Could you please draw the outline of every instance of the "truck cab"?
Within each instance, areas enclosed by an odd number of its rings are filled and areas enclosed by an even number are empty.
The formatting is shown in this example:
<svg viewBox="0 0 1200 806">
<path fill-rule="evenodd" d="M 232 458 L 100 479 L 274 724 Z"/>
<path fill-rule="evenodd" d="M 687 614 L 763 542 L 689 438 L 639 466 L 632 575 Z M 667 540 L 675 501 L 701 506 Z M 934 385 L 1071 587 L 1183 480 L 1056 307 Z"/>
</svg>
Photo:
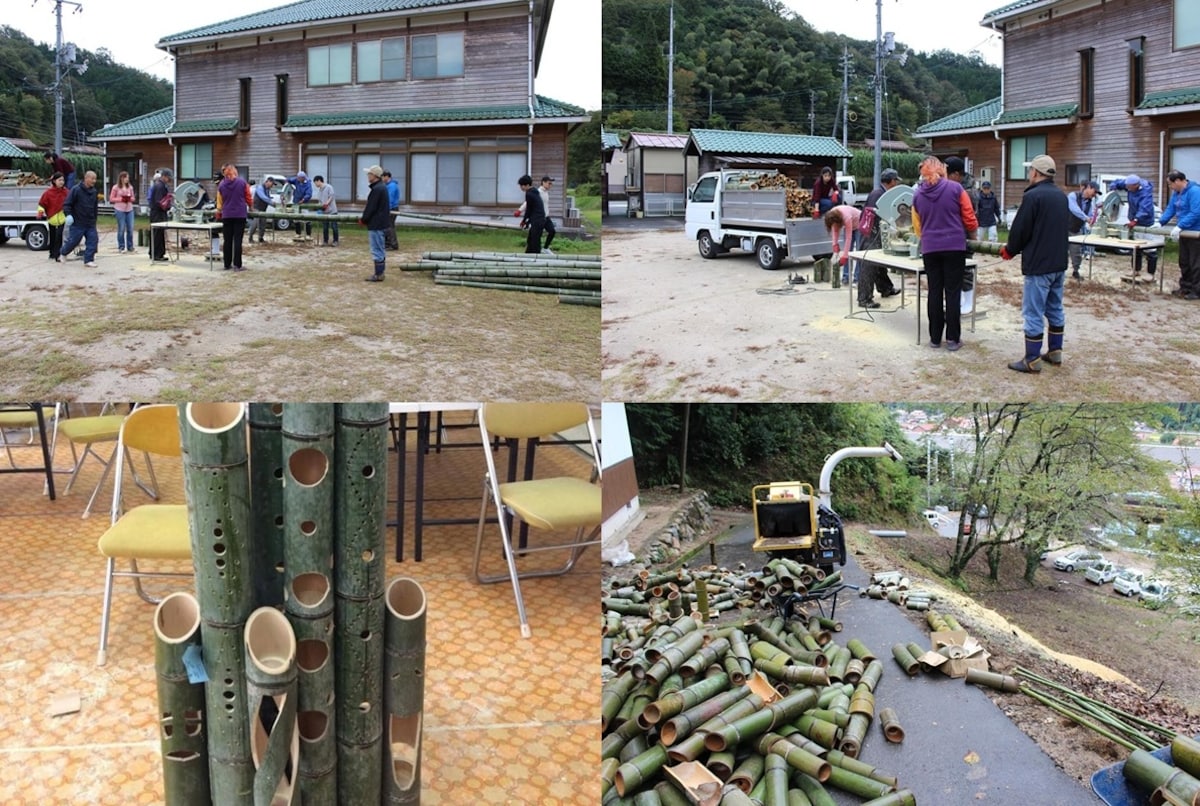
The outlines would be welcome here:
<svg viewBox="0 0 1200 806">
<path fill-rule="evenodd" d="M 1087 569 L 1084 577 L 1087 581 L 1098 585 L 1113 581 L 1118 575 L 1119 571 L 1113 562 L 1104 560 Z"/>
<path fill-rule="evenodd" d="M 837 179 L 842 204 L 852 205 L 861 209 L 864 207 L 868 193 L 859 193 L 857 190 L 855 177 L 851 175 L 838 174 Z"/>
</svg>

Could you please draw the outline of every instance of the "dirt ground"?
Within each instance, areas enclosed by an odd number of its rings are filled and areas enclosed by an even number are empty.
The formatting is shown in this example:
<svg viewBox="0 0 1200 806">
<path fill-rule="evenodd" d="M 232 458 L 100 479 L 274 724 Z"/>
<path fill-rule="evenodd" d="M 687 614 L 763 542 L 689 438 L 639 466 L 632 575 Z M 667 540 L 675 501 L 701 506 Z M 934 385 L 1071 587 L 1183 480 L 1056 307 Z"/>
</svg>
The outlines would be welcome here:
<svg viewBox="0 0 1200 806">
<path fill-rule="evenodd" d="M 945 562 L 948 541 L 916 522 L 908 527 L 909 537 L 901 540 L 876 539 L 867 529 L 896 529 L 897 524 L 846 524 L 849 546 L 864 571 L 903 570 L 918 587 L 938 592 L 937 609 L 955 616 L 991 652 L 991 670 L 1010 673 L 1019 665 L 1076 690 L 1189 735 L 1200 733 L 1200 679 L 1193 671 L 1200 666 L 1200 621 L 1180 616 L 1174 607 L 1155 612 L 1112 592 L 1111 585 L 1099 587 L 1085 582 L 1082 574 L 1057 572 L 1045 561 L 1032 587 L 1020 580 L 1022 568 L 1014 559 L 1005 565 L 999 583 L 988 583 L 982 555 L 975 558 L 963 580 L 969 593 L 941 584 L 929 568 Z M 1079 727 L 1023 694 L 988 693 L 1001 709 L 1066 772 L 1085 784 L 1093 772 L 1125 757 L 1128 751 L 1088 730 Z M 643 499 L 645 518 L 629 538 L 633 552 L 667 522 L 681 499 L 661 490 Z M 713 510 L 713 528 L 708 537 L 719 542 L 730 529 L 746 525 L 750 516 L 744 511 Z M 628 577 L 629 570 L 605 567 L 605 579 Z M 708 551 L 702 548 L 689 563 L 692 568 L 707 562 Z M 909 619 L 927 629 L 922 613 L 903 611 Z M 878 607 L 896 607 L 880 601 Z"/>
<path fill-rule="evenodd" d="M 603 232 L 602 382 L 606 400 L 704 400 L 730 401 L 960 399 L 964 393 L 986 400 L 1030 396 L 1058 400 L 1190 400 L 1200 373 L 1200 303 L 1173 298 L 1168 292 L 1178 283 L 1179 269 L 1172 261 L 1159 261 L 1166 274 L 1164 291 L 1145 283 L 1136 287 L 1119 279 L 1130 272 L 1129 256 L 1096 253 L 1090 280 L 1068 280 L 1065 303 L 1067 317 L 1064 366 L 1047 368 L 1038 376 L 1018 375 L 1005 366 L 1023 352 L 1019 258 L 1010 263 L 979 254 L 976 330 L 971 333 L 969 317 L 963 317 L 964 348 L 957 353 L 929 350 L 924 310 L 918 346 L 914 280 L 908 277 L 904 309 L 898 296 L 885 299 L 878 310 L 850 309 L 850 289 L 821 284 L 790 285 L 788 274 L 812 275 L 810 259 L 789 260 L 776 272 L 763 271 L 752 254 L 738 252 L 703 260 L 676 222 L 661 229 L 607 227 Z"/>
<path fill-rule="evenodd" d="M 600 314 L 596 308 L 559 304 L 555 296 L 435 285 L 428 272 L 400 272 L 397 263 L 418 260 L 422 249 L 401 231 L 401 252 L 389 252 L 385 283 L 362 282 L 373 270 L 363 233 L 345 232 L 337 250 L 293 241 L 290 231 L 244 249 L 246 272 L 225 272 L 219 259 L 210 270 L 201 244 L 193 244 L 178 263 L 152 264 L 143 247 L 130 255 L 117 254 L 114 228 L 102 226 L 97 269 L 86 269 L 79 260 L 56 264 L 16 240 L 0 247 L 0 337 L 6 346 L 0 364 L 5 391 L 13 399 L 382 399 L 600 399 L 598 356 Z"/>
</svg>

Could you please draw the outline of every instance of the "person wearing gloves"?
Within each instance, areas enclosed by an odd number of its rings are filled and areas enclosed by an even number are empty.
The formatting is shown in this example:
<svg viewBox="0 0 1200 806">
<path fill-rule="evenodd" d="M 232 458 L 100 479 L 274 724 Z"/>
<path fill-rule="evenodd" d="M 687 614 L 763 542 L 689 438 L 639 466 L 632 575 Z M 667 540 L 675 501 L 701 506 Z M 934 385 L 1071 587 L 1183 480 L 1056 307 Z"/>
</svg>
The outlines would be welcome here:
<svg viewBox="0 0 1200 806">
<path fill-rule="evenodd" d="M 829 210 L 840 202 L 840 190 L 831 167 L 825 165 L 822 169 L 819 177 L 814 184 L 812 192 L 813 218 L 817 219 L 826 214 Z"/>
<path fill-rule="evenodd" d="M 252 210 L 256 212 L 265 212 L 274 205 L 271 194 L 274 183 L 269 176 L 252 188 Z M 274 226 L 270 219 L 254 217 L 249 220 L 246 243 L 252 243 L 257 229 L 259 244 L 264 243 L 264 235 L 268 226 Z"/>
<path fill-rule="evenodd" d="M 1132 173 L 1123 180 L 1115 180 L 1109 183 L 1108 190 L 1125 190 L 1127 194 L 1128 210 L 1128 227 L 1138 226 L 1149 227 L 1155 225 L 1153 184 Z M 1145 252 L 1148 275 L 1152 278 L 1156 273 L 1158 253 L 1157 249 L 1137 250 L 1135 261 L 1135 275 L 1141 272 L 1143 252 Z"/>
<path fill-rule="evenodd" d="M 1099 184 L 1093 180 L 1082 184 L 1078 190 L 1068 195 L 1068 209 L 1070 214 L 1069 225 L 1069 235 L 1086 234 L 1089 226 L 1093 219 L 1095 207 L 1095 197 L 1099 190 Z M 1069 252 L 1073 279 L 1082 279 L 1080 272 L 1083 254 L 1083 246 L 1076 243 L 1069 243 Z"/>
<path fill-rule="evenodd" d="M 919 184 L 913 195 L 913 227 L 920 240 L 923 264 L 928 282 L 927 310 L 931 348 L 940 348 L 944 332 L 947 350 L 955 351 L 961 348 L 961 312 L 962 286 L 966 260 L 966 243 L 968 235 L 973 235 L 978 226 L 971 198 L 961 183 L 948 178 L 950 174 L 962 175 L 965 166 L 961 158 L 952 156 L 944 163 L 936 157 L 927 157 L 919 166 L 921 176 L 925 181 Z"/>
<path fill-rule="evenodd" d="M 98 216 L 98 194 L 96 186 L 96 172 L 88 170 L 84 175 L 83 180 L 71 189 L 63 206 L 67 235 L 62 246 L 61 254 L 68 254 L 78 246 L 80 242 L 84 241 L 84 265 L 89 268 L 97 268 L 95 260 L 98 243 L 97 220 Z"/>
<path fill-rule="evenodd" d="M 1200 185 L 1187 179 L 1183 171 L 1173 170 L 1167 175 L 1167 181 L 1172 193 L 1167 206 L 1160 218 L 1159 223 L 1164 226 L 1174 218 L 1176 223 L 1169 236 L 1179 242 L 1179 262 L 1181 273 L 1180 285 L 1172 294 L 1191 301 L 1200 300 L 1200 241 L 1196 238 L 1180 238 L 1182 232 L 1200 230 Z"/>
<path fill-rule="evenodd" d="M 50 186 L 44 191 L 39 200 L 37 212 L 38 219 L 46 220 L 49 232 L 49 259 L 59 263 L 63 262 L 60 252 L 63 238 L 63 232 L 65 220 L 65 213 L 61 210 L 69 192 L 65 186 L 65 176 L 60 172 L 56 171 L 51 177 Z"/>
<path fill-rule="evenodd" d="M 286 179 L 294 188 L 292 203 L 299 206 L 312 200 L 314 190 L 312 182 L 308 178 L 305 171 L 301 170 L 294 176 Z M 304 220 L 304 240 L 311 240 L 312 224 L 311 220 Z M 296 240 L 300 239 L 300 222 L 296 223 Z"/>
<path fill-rule="evenodd" d="M 1070 215 L 1066 196 L 1054 185 L 1055 161 L 1047 155 L 1039 155 L 1026 165 L 1029 184 L 1026 188 L 1009 232 L 1009 239 L 1000 254 L 1004 261 L 1022 254 L 1022 272 L 1024 283 L 1022 299 L 1025 347 L 1024 356 L 1008 364 L 1009 368 L 1022 373 L 1040 373 L 1042 360 L 1053 365 L 1061 365 L 1065 317 L 1063 306 L 1063 288 L 1068 255 L 1068 231 Z M 1044 321 L 1049 323 L 1048 353 L 1042 354 Z"/>
<path fill-rule="evenodd" d="M 851 205 L 837 205 L 828 210 L 823 217 L 824 226 L 831 235 L 834 260 L 841 268 L 843 284 L 849 282 L 848 268 L 849 252 L 853 249 L 858 226 L 861 216 L 861 211 Z M 880 308 L 879 303 L 865 299 L 860 292 L 858 301 L 859 307 L 870 308 Z M 838 242 L 844 231 L 844 249 L 840 248 Z"/>
</svg>

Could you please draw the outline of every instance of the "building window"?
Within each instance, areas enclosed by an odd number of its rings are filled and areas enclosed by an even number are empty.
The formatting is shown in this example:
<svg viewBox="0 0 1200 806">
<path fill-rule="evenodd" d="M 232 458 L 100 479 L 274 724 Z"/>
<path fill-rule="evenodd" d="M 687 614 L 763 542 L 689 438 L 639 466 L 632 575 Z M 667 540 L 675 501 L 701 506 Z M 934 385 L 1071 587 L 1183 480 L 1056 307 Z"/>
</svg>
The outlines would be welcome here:
<svg viewBox="0 0 1200 806">
<path fill-rule="evenodd" d="M 414 79 L 462 76 L 464 72 L 463 45 L 463 33 L 445 33 L 416 36 L 412 37 L 412 75 Z"/>
<path fill-rule="evenodd" d="M 406 40 L 402 38 L 357 43 L 357 80 L 361 83 L 384 81 L 401 81 L 406 79 Z"/>
<path fill-rule="evenodd" d="M 1035 156 L 1046 153 L 1046 135 L 1033 135 L 1035 136 L 1016 137 L 1009 139 L 1009 180 L 1020 181 L 1026 179 L 1028 171 L 1024 163 L 1032 160 Z"/>
<path fill-rule="evenodd" d="M 247 77 L 239 78 L 239 106 L 238 127 L 239 131 L 247 131 L 250 129 L 251 105 L 251 78 Z"/>
<path fill-rule="evenodd" d="M 1145 89 L 1145 81 L 1144 36 L 1126 40 L 1129 50 L 1128 64 L 1129 86 L 1129 93 L 1127 111 L 1131 112 L 1144 101 Z"/>
<path fill-rule="evenodd" d="M 1192 0 L 1174 0 L 1173 30 L 1174 34 L 1174 48 L 1179 49 L 1200 45 L 1200 7 Z"/>
<path fill-rule="evenodd" d="M 526 171 L 526 139 L 518 137 L 502 137 L 498 138 L 472 138 L 468 143 L 467 203 L 475 205 L 496 205 L 510 203 L 518 203 L 521 197 L 517 181 Z"/>
<path fill-rule="evenodd" d="M 308 87 L 351 83 L 351 66 L 352 48 L 350 44 L 335 45 L 312 47 L 308 48 Z"/>
<path fill-rule="evenodd" d="M 281 127 L 285 125 L 288 115 L 288 74 L 276 74 L 276 127 Z"/>
<path fill-rule="evenodd" d="M 1067 188 L 1079 186 L 1091 179 L 1091 166 L 1089 162 L 1082 164 L 1066 164 L 1065 184 Z"/>
<path fill-rule="evenodd" d="M 1095 52 L 1094 48 L 1087 48 L 1079 51 L 1080 59 L 1079 63 L 1080 73 L 1079 77 L 1080 81 L 1079 114 L 1079 118 L 1091 118 L 1094 113 L 1094 58 Z"/>
<path fill-rule="evenodd" d="M 211 181 L 214 176 L 212 150 L 212 143 L 186 143 L 181 145 L 179 154 L 181 178 L 199 181 Z"/>
</svg>

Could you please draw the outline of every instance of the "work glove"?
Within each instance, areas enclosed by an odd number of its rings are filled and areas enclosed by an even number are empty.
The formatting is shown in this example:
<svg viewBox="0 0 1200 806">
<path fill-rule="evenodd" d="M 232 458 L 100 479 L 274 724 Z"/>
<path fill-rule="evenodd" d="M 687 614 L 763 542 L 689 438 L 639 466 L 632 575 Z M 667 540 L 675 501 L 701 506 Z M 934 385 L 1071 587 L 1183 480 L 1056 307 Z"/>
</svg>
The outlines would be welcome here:
<svg viewBox="0 0 1200 806">
<path fill-rule="evenodd" d="M 839 265 L 845 266 L 848 262 L 848 253 L 842 253 L 838 261 Z"/>
<path fill-rule="evenodd" d="M 518 209 L 514 211 L 513 216 L 515 217 L 519 217 L 522 215 L 522 211 Z"/>
<path fill-rule="evenodd" d="M 1178 240 L 1182 231 L 1179 226 L 1175 226 L 1170 233 L 1170 237 L 1175 240 Z"/>
<path fill-rule="evenodd" d="M 36 217 L 40 220 L 46 218 L 46 213 L 43 207 L 38 206 Z"/>
<path fill-rule="evenodd" d="M 65 225 L 69 228 L 73 226 L 74 219 L 72 215 L 67 215 L 65 218 Z"/>
<path fill-rule="evenodd" d="M 1001 247 L 1000 254 L 1001 259 L 1006 261 L 1011 260 L 1013 256 L 1009 253 L 1006 246 Z"/>
</svg>

